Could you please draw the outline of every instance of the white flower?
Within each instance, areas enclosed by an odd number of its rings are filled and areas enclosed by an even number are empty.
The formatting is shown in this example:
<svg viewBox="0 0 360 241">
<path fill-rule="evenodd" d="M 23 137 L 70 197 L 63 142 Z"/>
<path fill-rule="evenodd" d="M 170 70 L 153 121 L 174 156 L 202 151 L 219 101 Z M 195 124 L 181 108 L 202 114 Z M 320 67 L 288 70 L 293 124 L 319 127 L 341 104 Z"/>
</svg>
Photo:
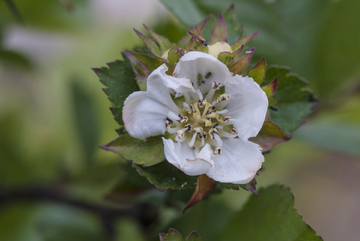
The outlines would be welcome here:
<svg viewBox="0 0 360 241">
<path fill-rule="evenodd" d="M 268 107 L 268 100 L 266 95 L 252 78 L 232 74 L 225 65 L 211 55 L 200 52 L 192 51 L 183 56 L 175 68 L 173 76 L 166 75 L 167 68 L 165 64 L 161 66 L 150 74 L 147 81 L 147 90 L 135 92 L 126 99 L 123 110 L 123 117 L 125 128 L 133 138 L 144 139 L 151 136 L 164 135 L 170 139 L 163 138 L 165 156 L 169 162 L 184 172 L 188 175 L 198 175 L 205 174 L 218 182 L 241 184 L 251 181 L 260 168 L 264 158 L 258 145 L 249 141 L 250 137 L 256 136 L 262 127 Z"/>
</svg>

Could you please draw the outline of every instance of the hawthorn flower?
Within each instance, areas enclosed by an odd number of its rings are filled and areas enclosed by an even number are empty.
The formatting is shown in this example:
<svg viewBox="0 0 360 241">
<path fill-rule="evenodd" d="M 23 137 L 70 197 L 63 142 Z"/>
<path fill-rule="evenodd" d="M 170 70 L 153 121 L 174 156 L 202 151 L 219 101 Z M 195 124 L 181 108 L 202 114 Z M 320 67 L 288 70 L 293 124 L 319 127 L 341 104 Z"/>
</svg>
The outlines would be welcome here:
<svg viewBox="0 0 360 241">
<path fill-rule="evenodd" d="M 146 91 L 138 91 L 131 94 L 125 101 L 123 111 L 124 127 L 132 137 L 144 140 L 149 137 L 163 135 L 164 151 L 167 161 L 174 165 L 188 175 L 194 176 L 204 174 L 216 181 L 227 183 L 244 184 L 252 180 L 264 161 L 260 146 L 247 140 L 258 134 L 264 122 L 268 106 L 268 99 L 265 93 L 252 78 L 233 75 L 225 65 L 212 55 L 195 51 L 191 51 L 181 57 L 174 70 L 172 76 L 166 75 L 167 67 L 165 63 L 148 75 Z"/>
</svg>

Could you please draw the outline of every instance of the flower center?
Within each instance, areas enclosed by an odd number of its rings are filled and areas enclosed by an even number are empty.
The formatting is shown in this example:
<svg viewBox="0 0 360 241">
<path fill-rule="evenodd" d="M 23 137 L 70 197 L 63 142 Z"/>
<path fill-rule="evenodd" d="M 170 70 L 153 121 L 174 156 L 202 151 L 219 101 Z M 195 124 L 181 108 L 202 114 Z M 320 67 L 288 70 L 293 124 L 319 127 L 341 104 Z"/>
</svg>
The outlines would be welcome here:
<svg viewBox="0 0 360 241">
<path fill-rule="evenodd" d="M 174 139 L 178 142 L 182 142 L 186 141 L 191 148 L 200 150 L 207 142 L 212 148 L 214 154 L 221 154 L 223 143 L 222 138 L 235 138 L 237 135 L 237 130 L 233 126 L 231 117 L 226 115 L 228 111 L 226 107 L 231 97 L 220 90 L 221 84 L 213 81 L 212 83 L 212 87 L 205 97 L 200 89 L 197 89 L 196 92 L 189 92 L 184 94 L 185 102 L 178 105 L 180 111 L 179 113 L 169 112 L 165 124 L 166 128 L 169 133 L 176 134 Z"/>
</svg>

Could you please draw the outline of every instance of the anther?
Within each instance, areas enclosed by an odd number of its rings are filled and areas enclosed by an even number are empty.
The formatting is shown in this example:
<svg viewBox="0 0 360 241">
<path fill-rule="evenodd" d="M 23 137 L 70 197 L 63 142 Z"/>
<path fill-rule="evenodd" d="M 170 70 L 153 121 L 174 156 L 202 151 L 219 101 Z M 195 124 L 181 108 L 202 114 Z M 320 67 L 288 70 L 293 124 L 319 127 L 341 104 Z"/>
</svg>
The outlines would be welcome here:
<svg viewBox="0 0 360 241">
<path fill-rule="evenodd" d="M 222 101 L 228 101 L 229 99 L 229 95 L 227 94 L 224 94 L 220 95 L 217 99 L 217 103 L 221 102 Z"/>
<path fill-rule="evenodd" d="M 172 121 L 167 119 L 165 122 L 165 126 L 167 130 L 170 129 L 172 122 Z"/>
<path fill-rule="evenodd" d="M 214 80 L 212 83 L 212 89 L 218 90 L 220 88 L 221 84 L 222 83 L 216 83 Z"/>
<path fill-rule="evenodd" d="M 226 116 L 224 116 L 220 118 L 219 121 L 223 123 L 228 123 L 231 118 L 232 117 Z"/>
<path fill-rule="evenodd" d="M 236 128 L 235 127 L 231 129 L 230 133 L 234 135 L 238 134 L 238 132 Z"/>
<path fill-rule="evenodd" d="M 188 121 L 188 117 L 187 116 L 183 116 L 180 114 L 177 116 L 181 119 L 180 120 L 176 120 L 180 123 L 186 123 Z"/>
<path fill-rule="evenodd" d="M 183 129 L 183 130 L 188 131 L 190 131 L 192 127 L 191 124 L 186 124 Z"/>
<path fill-rule="evenodd" d="M 222 151 L 221 147 L 216 147 L 214 151 L 213 152 L 215 155 L 218 154 L 220 155 L 222 152 Z"/>
<path fill-rule="evenodd" d="M 178 130 L 177 133 L 178 138 L 181 139 L 184 137 L 184 131 L 182 130 Z"/>
<path fill-rule="evenodd" d="M 209 130 L 209 134 L 211 139 L 215 139 L 215 134 L 219 134 L 218 130 L 216 128 L 212 128 Z"/>
<path fill-rule="evenodd" d="M 202 134 L 203 132 L 203 128 L 201 127 L 196 127 L 194 128 L 193 129 L 193 133 Z"/>
</svg>

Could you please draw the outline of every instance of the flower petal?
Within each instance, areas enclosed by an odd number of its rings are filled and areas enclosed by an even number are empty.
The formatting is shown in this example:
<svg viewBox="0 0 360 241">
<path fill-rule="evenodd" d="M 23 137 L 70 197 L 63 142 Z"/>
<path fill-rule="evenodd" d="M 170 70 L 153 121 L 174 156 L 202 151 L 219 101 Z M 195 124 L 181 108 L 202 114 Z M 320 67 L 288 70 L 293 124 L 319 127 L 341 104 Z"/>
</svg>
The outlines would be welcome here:
<svg viewBox="0 0 360 241">
<path fill-rule="evenodd" d="M 227 107 L 228 111 L 227 115 L 234 119 L 234 127 L 237 129 L 239 138 L 244 140 L 248 140 L 248 138 L 256 136 L 262 127 L 265 119 L 268 107 L 268 99 L 265 93 L 256 82 L 254 82 L 252 78 L 235 75 L 230 80 L 225 83 L 225 92 L 230 95 L 230 99 Z"/>
<path fill-rule="evenodd" d="M 165 133 L 166 130 L 165 123 L 166 118 L 170 108 L 148 96 L 146 92 L 140 91 L 133 93 L 126 99 L 124 103 L 123 114 L 124 125 L 130 136 L 139 139 L 144 139 L 151 136 L 161 135 Z"/>
<path fill-rule="evenodd" d="M 150 86 L 150 92 L 158 91 L 157 90 L 153 90 L 153 88 L 157 88 L 158 86 L 154 84 L 160 82 L 169 89 L 174 90 L 176 93 L 176 97 L 182 96 L 182 94 L 190 91 L 194 91 L 192 84 L 189 79 L 183 78 L 178 78 L 171 76 L 167 75 L 166 72 L 168 70 L 167 65 L 163 64 L 150 75 L 148 80 L 150 85 L 149 87 L 148 85 L 148 91 Z"/>
<path fill-rule="evenodd" d="M 207 143 L 197 155 L 195 151 L 190 148 L 187 143 L 175 143 L 170 139 L 162 138 L 165 146 L 164 150 L 166 159 L 172 164 L 181 170 L 188 175 L 193 176 L 200 175 L 208 172 L 211 167 L 213 167 L 213 162 L 211 158 L 212 151 L 210 147 Z"/>
<path fill-rule="evenodd" d="M 167 75 L 164 73 L 168 70 L 167 65 L 163 64 L 149 75 L 147 81 L 147 87 L 146 94 L 150 97 L 164 105 L 169 107 L 172 111 L 176 112 L 180 112 L 178 108 L 173 101 L 170 95 L 170 91 L 169 87 L 166 86 L 166 84 L 170 85 L 169 82 L 171 82 L 173 77 Z M 172 84 L 175 85 L 177 84 Z"/>
<path fill-rule="evenodd" d="M 226 183 L 243 184 L 247 183 L 252 180 L 261 166 L 264 158 L 261 152 L 261 148 L 256 144 L 249 141 L 245 141 L 240 139 L 224 139 L 223 142 L 222 153 L 214 158 L 215 165 L 206 174 L 211 178 L 217 181 Z"/>
<path fill-rule="evenodd" d="M 201 52 L 195 51 L 191 51 L 184 55 L 176 66 L 174 72 L 178 78 L 188 78 L 194 83 L 195 89 L 200 88 L 205 95 L 209 91 L 212 85 L 212 81 L 224 84 L 225 80 L 233 76 L 226 66 L 212 55 Z M 198 84 L 198 77 L 199 73 L 201 75 L 200 86 Z"/>
</svg>

